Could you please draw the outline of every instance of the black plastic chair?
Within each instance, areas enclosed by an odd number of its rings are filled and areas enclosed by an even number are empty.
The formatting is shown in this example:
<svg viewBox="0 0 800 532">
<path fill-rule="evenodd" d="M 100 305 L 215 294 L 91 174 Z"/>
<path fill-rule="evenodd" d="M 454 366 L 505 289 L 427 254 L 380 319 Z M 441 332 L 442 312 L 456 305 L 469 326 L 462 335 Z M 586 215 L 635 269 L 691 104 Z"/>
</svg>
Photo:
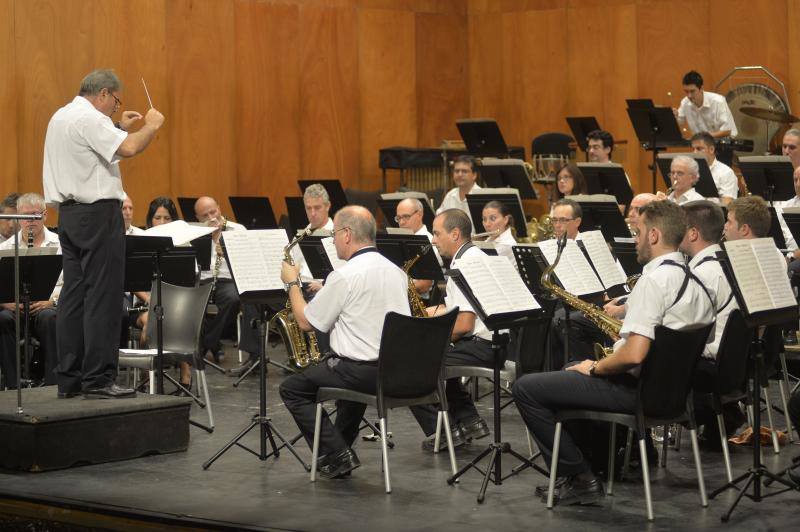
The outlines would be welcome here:
<svg viewBox="0 0 800 532">
<path fill-rule="evenodd" d="M 558 132 L 550 132 L 539 135 L 532 140 L 531 149 L 532 156 L 541 155 L 561 155 L 566 158 L 569 158 L 573 151 L 569 145 L 575 141 L 570 135 Z"/>
<path fill-rule="evenodd" d="M 416 318 L 391 312 L 386 315 L 382 333 L 378 362 L 376 394 L 369 394 L 341 388 L 320 388 L 317 393 L 317 404 L 311 466 L 311 482 L 315 481 L 319 446 L 319 436 L 322 414 L 322 405 L 325 401 L 340 400 L 362 403 L 376 408 L 378 412 L 385 486 L 386 493 L 391 493 L 390 474 L 389 470 L 386 421 L 390 409 L 401 407 L 426 404 L 440 404 L 438 424 L 444 419 L 452 472 L 457 471 L 442 376 L 444 359 L 458 313 L 457 307 L 446 314 L 431 318 Z"/>
<path fill-rule="evenodd" d="M 648 520 L 653 520 L 653 512 L 645 437 L 645 428 L 667 425 L 674 423 L 688 423 L 690 431 L 702 507 L 708 505 L 698 446 L 691 394 L 692 378 L 712 326 L 712 324 L 697 329 L 677 331 L 661 326 L 656 329 L 654 341 L 642 366 L 637 388 L 635 413 L 620 413 L 586 409 L 557 411 L 555 415 L 556 425 L 550 472 L 547 508 L 552 510 L 562 425 L 564 421 L 579 419 L 611 423 L 610 438 L 608 494 L 613 494 L 613 477 L 615 453 L 615 424 L 621 424 L 636 432 L 639 440 L 639 448 Z"/>
</svg>

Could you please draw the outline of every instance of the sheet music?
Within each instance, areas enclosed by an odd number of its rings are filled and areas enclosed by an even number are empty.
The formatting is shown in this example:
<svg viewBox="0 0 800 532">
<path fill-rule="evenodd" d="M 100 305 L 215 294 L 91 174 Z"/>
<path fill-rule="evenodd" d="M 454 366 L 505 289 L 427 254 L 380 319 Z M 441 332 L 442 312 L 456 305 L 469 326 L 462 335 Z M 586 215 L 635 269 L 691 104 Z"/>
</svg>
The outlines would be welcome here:
<svg viewBox="0 0 800 532">
<path fill-rule="evenodd" d="M 605 241 L 601 231 L 596 230 L 581 233 L 581 240 L 588 255 L 604 287 L 607 289 L 613 286 L 624 284 L 627 280 L 618 266 Z"/>
<path fill-rule="evenodd" d="M 559 281 L 568 292 L 578 296 L 603 292 L 604 288 L 591 266 L 574 240 L 567 240 L 567 244 L 556 268 L 555 273 Z M 557 243 L 555 239 L 539 242 L 539 247 L 548 263 L 552 265 L 557 255 Z"/>
<path fill-rule="evenodd" d="M 776 247 L 771 237 L 751 240 L 738 240 L 725 243 L 725 248 L 733 270 L 735 278 L 746 304 L 747 310 L 750 314 L 766 310 L 785 308 L 796 305 L 791 287 L 786 272 L 786 264 Z"/>
<path fill-rule="evenodd" d="M 180 246 L 185 245 L 197 238 L 213 233 L 216 228 L 207 226 L 190 224 L 182 220 L 177 220 L 166 224 L 149 228 L 143 232 L 141 236 L 165 236 L 172 238 L 173 246 Z M 141 235 L 130 235 L 133 236 L 139 236 Z"/>
<path fill-rule="evenodd" d="M 475 296 L 481 304 L 487 316 L 491 316 L 511 312 L 535 310 L 541 307 L 531 294 L 518 273 L 507 259 L 501 256 L 489 256 L 485 254 L 459 258 L 457 262 L 457 268 L 461 273 Z"/>
<path fill-rule="evenodd" d="M 346 262 L 338 257 L 333 239 L 332 237 L 321 238 L 321 242 L 328 258 L 334 270 L 336 270 L 346 264 Z"/>
<path fill-rule="evenodd" d="M 280 277 L 283 249 L 289 244 L 286 232 L 280 229 L 269 230 L 229 231 L 222 234 L 225 251 L 231 268 L 231 272 L 239 294 L 255 291 L 282 290 L 284 286 Z"/>
<path fill-rule="evenodd" d="M 786 261 L 782 255 L 776 252 L 774 241 L 770 238 L 752 240 L 752 247 L 767 286 L 772 303 L 773 308 L 778 309 L 797 305 L 787 273 L 787 266 Z"/>
</svg>

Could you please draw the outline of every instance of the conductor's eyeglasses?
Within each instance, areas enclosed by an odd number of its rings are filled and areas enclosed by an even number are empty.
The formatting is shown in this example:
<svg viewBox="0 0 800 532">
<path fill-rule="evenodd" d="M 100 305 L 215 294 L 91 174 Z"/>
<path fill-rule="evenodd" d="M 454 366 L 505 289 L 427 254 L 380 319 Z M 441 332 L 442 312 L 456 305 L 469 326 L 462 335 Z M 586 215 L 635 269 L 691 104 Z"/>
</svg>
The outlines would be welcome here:
<svg viewBox="0 0 800 532">
<path fill-rule="evenodd" d="M 415 214 L 419 212 L 419 210 L 416 210 L 409 214 L 398 215 L 394 217 L 394 221 L 398 223 L 402 221 L 407 221 Z"/>
<path fill-rule="evenodd" d="M 113 99 L 114 97 L 115 103 L 115 105 L 120 108 L 122 107 L 122 103 L 109 89 L 108 94 L 111 95 Z"/>
</svg>

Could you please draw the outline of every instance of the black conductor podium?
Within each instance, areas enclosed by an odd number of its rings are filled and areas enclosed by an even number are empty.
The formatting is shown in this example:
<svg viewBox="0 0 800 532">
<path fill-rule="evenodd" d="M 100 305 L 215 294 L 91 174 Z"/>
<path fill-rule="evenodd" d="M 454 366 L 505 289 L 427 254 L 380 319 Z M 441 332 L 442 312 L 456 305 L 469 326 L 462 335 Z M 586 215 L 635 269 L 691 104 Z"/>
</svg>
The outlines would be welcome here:
<svg viewBox="0 0 800 532">
<path fill-rule="evenodd" d="M 276 229 L 278 226 L 269 198 L 265 196 L 230 196 L 229 200 L 237 222 L 240 223 L 250 230 L 257 229 Z"/>
</svg>

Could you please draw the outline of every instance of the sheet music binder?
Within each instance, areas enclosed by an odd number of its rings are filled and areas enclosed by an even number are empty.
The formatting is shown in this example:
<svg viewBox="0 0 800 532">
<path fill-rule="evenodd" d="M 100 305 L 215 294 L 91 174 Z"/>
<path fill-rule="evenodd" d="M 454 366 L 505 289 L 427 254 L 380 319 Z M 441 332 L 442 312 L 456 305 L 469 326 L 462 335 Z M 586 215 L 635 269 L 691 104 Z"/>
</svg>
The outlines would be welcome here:
<svg viewBox="0 0 800 532">
<path fill-rule="evenodd" d="M 306 188 L 311 185 L 316 183 L 322 185 L 328 193 L 330 200 L 330 206 L 329 215 L 332 219 L 337 211 L 348 204 L 349 202 L 341 183 L 338 179 L 320 179 L 316 180 L 298 180 L 299 189 L 304 193 Z M 306 226 L 304 224 L 301 228 Z"/>
<path fill-rule="evenodd" d="M 586 245 L 587 242 L 583 240 L 576 241 L 576 242 L 592 268 L 595 274 L 600 279 L 606 290 L 606 294 L 611 298 L 627 295 L 628 291 L 626 281 L 626 279 L 620 279 L 619 283 L 606 285 L 597 266 L 593 260 L 590 252 Z M 611 260 L 615 260 L 609 249 L 608 253 L 610 256 Z M 618 267 L 615 262 L 615 267 Z"/>
<path fill-rule="evenodd" d="M 173 285 L 188 287 L 193 287 L 196 283 L 195 265 L 196 261 L 196 250 L 189 248 L 176 248 L 162 253 L 160 260 L 160 268 L 162 281 Z M 155 252 L 133 252 L 126 255 L 124 288 L 124 292 L 150 292 L 155 271 Z"/>
<path fill-rule="evenodd" d="M 431 244 L 431 246 L 427 251 L 415 264 L 408 274 L 415 279 L 443 281 L 444 277 L 432 245 L 425 235 L 412 235 L 384 234 L 376 236 L 376 247 L 381 254 L 400 268 L 409 260 L 419 254 L 422 249 Z"/>
<path fill-rule="evenodd" d="M 277 248 L 288 246 L 288 238 L 284 230 L 279 229 L 261 230 L 223 232 L 220 241 L 231 275 L 242 303 L 263 304 L 270 304 L 285 301 L 287 297 L 280 276 L 280 264 L 283 259 L 283 255 Z M 234 246 L 232 241 L 246 240 L 249 250 L 258 250 L 263 253 L 257 257 L 247 257 L 246 261 L 240 260 L 238 243 Z M 267 240 L 276 246 L 274 256 L 264 257 L 265 248 L 263 240 Z M 259 264 L 253 264 L 252 259 L 258 259 Z M 255 281 L 252 276 L 259 276 Z M 237 256 L 232 259 L 232 254 Z"/>
<path fill-rule="evenodd" d="M 660 153 L 657 157 L 657 163 L 667 188 L 671 187 L 672 183 L 669 177 L 672 160 L 676 157 L 681 156 L 685 156 L 695 160 L 699 168 L 699 178 L 697 182 L 694 186 L 696 191 L 705 198 L 718 198 L 719 194 L 708 164 L 706 158 L 701 154 L 696 154 L 692 152 L 683 152 L 679 153 Z"/>
<path fill-rule="evenodd" d="M 588 147 L 587 136 L 590 132 L 601 129 L 596 117 L 592 116 L 582 116 L 578 117 L 565 117 L 575 140 L 582 151 L 588 152 Z"/>
<path fill-rule="evenodd" d="M 488 157 L 507 158 L 509 155 L 509 150 L 498 125 L 495 120 L 486 118 L 481 118 L 477 119 L 461 119 L 456 121 L 456 125 L 463 140 L 467 150 L 473 157 Z"/>
<path fill-rule="evenodd" d="M 46 301 L 50 299 L 62 269 L 62 256 L 54 254 L 38 255 L 19 255 L 19 279 L 20 295 L 23 291 L 23 284 L 29 284 L 30 301 Z M 11 303 L 15 302 L 14 271 L 14 255 L 0 258 L 0 277 L 6 281 L 0 284 L 0 303 Z M 19 252 L 23 252 L 25 248 L 21 247 Z"/>
<path fill-rule="evenodd" d="M 520 197 L 515 189 L 509 189 L 505 188 L 497 189 L 482 188 L 466 195 L 466 198 L 475 230 L 474 233 L 481 233 L 486 231 L 482 222 L 482 212 L 485 205 L 491 201 L 498 201 L 505 205 L 510 211 L 514 220 L 517 238 L 523 238 L 528 236 L 527 230 L 526 219 L 523 209 Z"/>
<path fill-rule="evenodd" d="M 748 188 L 751 194 L 760 196 L 769 202 L 778 201 L 784 201 L 794 197 L 793 176 L 794 169 L 788 156 L 752 156 L 739 158 L 739 166 Z"/>
<path fill-rule="evenodd" d="M 525 166 L 525 162 L 520 159 L 503 159 L 486 157 L 481 160 L 480 173 L 484 183 L 490 188 L 512 188 L 518 190 L 520 198 L 534 200 L 539 199 L 539 194 L 532 185 L 531 179 Z"/>
<path fill-rule="evenodd" d="M 250 230 L 257 229 L 276 229 L 278 226 L 269 198 L 265 196 L 230 196 L 229 199 L 236 221 Z"/>
<path fill-rule="evenodd" d="M 327 276 L 335 269 L 330 260 L 324 248 L 321 236 L 315 236 L 311 235 L 304 238 L 298 244 L 308 267 L 314 279 L 327 279 Z"/>
<path fill-rule="evenodd" d="M 633 192 L 629 183 L 623 166 L 616 163 L 599 163 L 586 162 L 577 164 L 585 178 L 588 194 L 604 194 L 614 196 L 618 204 L 623 205 L 629 205 L 633 197 Z"/>
</svg>

